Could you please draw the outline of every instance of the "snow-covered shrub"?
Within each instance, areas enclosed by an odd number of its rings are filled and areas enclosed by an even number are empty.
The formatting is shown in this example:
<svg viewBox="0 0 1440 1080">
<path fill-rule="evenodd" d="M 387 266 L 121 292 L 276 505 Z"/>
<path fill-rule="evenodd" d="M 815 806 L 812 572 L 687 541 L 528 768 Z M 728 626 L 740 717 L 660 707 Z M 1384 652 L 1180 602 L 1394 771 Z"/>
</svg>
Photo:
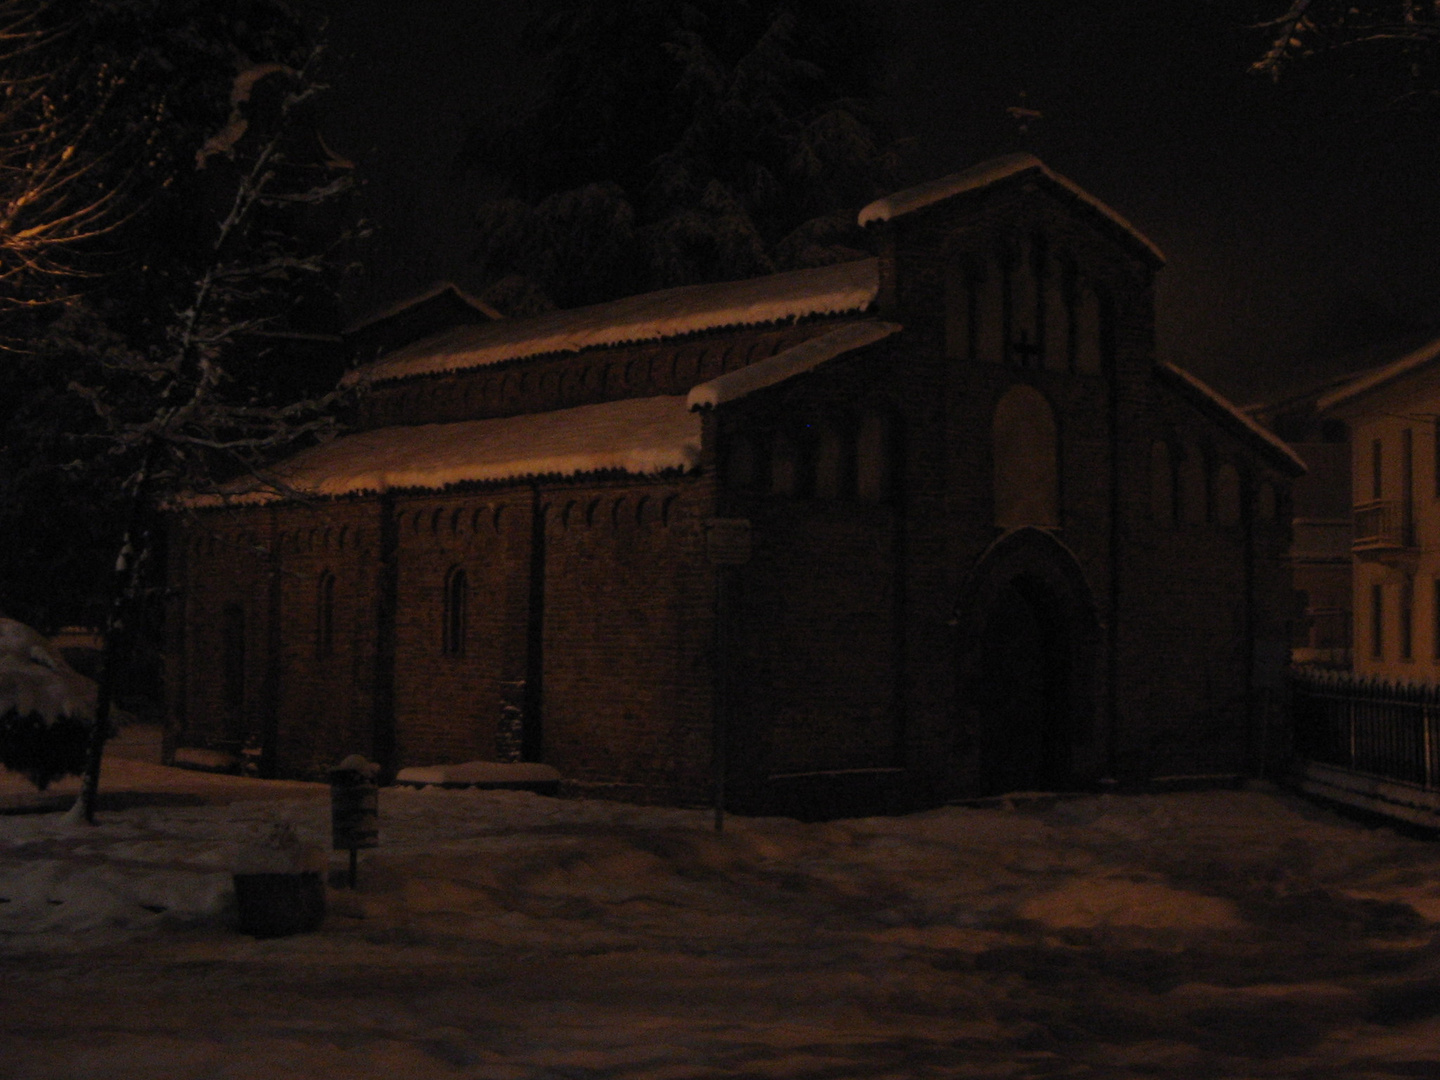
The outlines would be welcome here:
<svg viewBox="0 0 1440 1080">
<path fill-rule="evenodd" d="M 74 671 L 59 652 L 40 633 L 15 620 L 0 618 L 0 764 L 7 770 L 22 773 L 43 791 L 54 779 L 83 772 L 89 736 L 94 723 L 97 697 L 96 683 Z"/>
</svg>

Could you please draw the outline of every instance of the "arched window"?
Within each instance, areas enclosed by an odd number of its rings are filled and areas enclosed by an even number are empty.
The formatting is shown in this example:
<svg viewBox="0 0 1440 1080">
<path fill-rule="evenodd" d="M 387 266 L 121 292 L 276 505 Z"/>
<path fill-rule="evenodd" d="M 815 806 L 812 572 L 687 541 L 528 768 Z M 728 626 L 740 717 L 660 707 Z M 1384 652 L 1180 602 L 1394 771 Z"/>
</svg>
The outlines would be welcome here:
<svg viewBox="0 0 1440 1080">
<path fill-rule="evenodd" d="M 885 415 L 870 413 L 861 418 L 856 441 L 856 494 L 862 500 L 879 503 L 889 498 L 892 487 L 892 438 L 890 422 Z"/>
<path fill-rule="evenodd" d="M 1165 527 L 1173 526 L 1175 522 L 1175 475 L 1170 445 L 1162 439 L 1152 443 L 1150 462 L 1150 512 L 1153 520 Z"/>
<path fill-rule="evenodd" d="M 1260 484 L 1257 495 L 1256 517 L 1262 522 L 1273 523 L 1278 515 L 1277 507 L 1278 501 L 1274 486 L 1266 482 Z"/>
<path fill-rule="evenodd" d="M 822 499 L 838 499 L 850 494 L 850 465 L 846 432 L 836 425 L 828 423 L 821 427 L 816 450 L 815 473 L 815 495 Z"/>
<path fill-rule="evenodd" d="M 1051 406 L 1039 391 L 1027 385 L 1018 385 L 1008 391 L 997 405 L 992 426 L 994 477 L 994 519 L 997 527 L 1012 528 L 1029 525 L 1050 527 L 1059 525 L 1059 479 L 1057 430 Z"/>
<path fill-rule="evenodd" d="M 325 659 L 333 654 L 334 634 L 334 574 L 328 571 L 322 572 L 317 585 L 316 613 L 316 659 Z"/>
<path fill-rule="evenodd" d="M 1223 526 L 1237 526 L 1241 521 L 1241 486 L 1238 471 L 1232 463 L 1225 462 L 1217 470 L 1215 480 L 1215 513 L 1217 523 Z"/>
<path fill-rule="evenodd" d="M 753 442 L 748 436 L 742 433 L 733 434 L 727 441 L 724 472 L 727 486 L 736 489 L 749 489 L 755 485 L 757 472 L 757 458 Z"/>
<path fill-rule="evenodd" d="M 793 439 L 783 431 L 775 435 L 771 457 L 771 491 L 779 495 L 795 495 L 799 493 L 800 483 L 800 453 Z"/>
<path fill-rule="evenodd" d="M 1204 524 L 1208 517 L 1208 497 L 1205 460 L 1195 447 L 1188 447 L 1179 468 L 1181 516 L 1186 525 Z"/>
<path fill-rule="evenodd" d="M 450 570 L 445 579 L 443 605 L 442 654 L 448 656 L 463 656 L 465 642 L 468 586 L 466 574 L 462 568 L 456 567 Z"/>
<path fill-rule="evenodd" d="M 222 650 L 222 704 L 227 738 L 233 741 L 243 738 L 246 664 L 245 617 L 243 609 L 239 604 L 231 603 L 224 607 L 221 620 Z"/>
</svg>

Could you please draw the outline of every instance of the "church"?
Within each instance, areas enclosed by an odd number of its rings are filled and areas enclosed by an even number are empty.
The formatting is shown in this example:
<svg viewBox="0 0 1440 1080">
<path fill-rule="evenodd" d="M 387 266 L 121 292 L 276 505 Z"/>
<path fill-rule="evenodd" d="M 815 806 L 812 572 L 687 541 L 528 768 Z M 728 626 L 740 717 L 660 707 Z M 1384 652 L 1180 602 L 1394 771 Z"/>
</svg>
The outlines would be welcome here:
<svg viewBox="0 0 1440 1080">
<path fill-rule="evenodd" d="M 967 797 L 1253 770 L 1276 752 L 1291 599 L 1287 562 L 1291 483 L 1305 468 L 1287 447 L 1195 377 L 1155 356 L 1154 306 L 1161 251 L 1115 211 L 1031 155 L 1008 156 L 878 200 L 859 213 L 877 257 L 739 281 L 683 287 L 522 319 L 475 318 L 369 357 L 345 375 L 359 402 L 349 433 L 278 464 L 279 481 L 171 517 L 168 724 L 178 745 L 255 755 L 263 776 L 315 777 L 351 752 L 398 768 L 480 760 L 545 762 L 560 772 L 564 791 L 683 805 L 722 799 L 735 812 L 813 814 L 902 810 Z"/>
</svg>

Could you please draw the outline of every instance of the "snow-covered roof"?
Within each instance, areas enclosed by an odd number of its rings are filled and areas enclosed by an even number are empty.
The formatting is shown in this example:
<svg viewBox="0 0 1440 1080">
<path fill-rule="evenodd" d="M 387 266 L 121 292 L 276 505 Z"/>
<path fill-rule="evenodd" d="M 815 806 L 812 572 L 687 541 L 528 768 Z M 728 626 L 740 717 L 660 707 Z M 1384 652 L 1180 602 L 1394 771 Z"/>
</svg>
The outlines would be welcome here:
<svg viewBox="0 0 1440 1080">
<path fill-rule="evenodd" d="M 341 332 L 345 335 L 354 334 L 434 299 L 448 292 L 453 294 L 462 302 L 490 320 L 501 320 L 503 315 L 492 306 L 447 279 L 434 283 L 418 293 L 401 298 L 381 309 L 368 313 L 349 325 Z"/>
<path fill-rule="evenodd" d="M 917 185 L 874 201 L 860 211 L 858 223 L 862 226 L 879 221 L 888 221 L 957 195 L 980 190 L 1021 174 L 1032 173 L 1042 176 L 1115 224 L 1154 259 L 1157 265 L 1164 265 L 1165 257 L 1158 247 L 1121 215 L 1068 179 L 1048 168 L 1039 158 L 1027 153 L 1017 153 L 999 157 L 954 174 Z"/>
<path fill-rule="evenodd" d="M 1394 361 L 1364 373 L 1317 399 L 1316 404 L 1317 411 L 1327 411 L 1336 407 L 1351 403 L 1363 395 L 1387 385 L 1400 378 L 1428 367 L 1440 358 L 1440 337 L 1428 342 Z"/>
<path fill-rule="evenodd" d="M 758 390 L 777 384 L 839 356 L 878 341 L 902 329 L 899 324 L 876 321 L 865 321 L 845 325 L 811 339 L 766 359 L 720 376 L 691 389 L 686 400 L 691 408 L 712 407 L 744 397 Z"/>
<path fill-rule="evenodd" d="M 529 318 L 458 327 L 407 346 L 345 375 L 343 384 L 374 383 L 425 374 L 464 370 L 509 360 L 675 337 L 695 332 L 789 321 L 803 317 L 863 311 L 873 303 L 878 289 L 878 264 L 873 258 L 731 282 L 679 287 L 579 308 L 556 311 Z"/>
<path fill-rule="evenodd" d="M 1209 406 L 1222 417 L 1227 419 L 1236 427 L 1270 449 L 1274 455 L 1286 462 L 1296 476 L 1309 472 L 1308 466 L 1283 440 L 1260 425 L 1236 405 L 1191 373 L 1167 361 L 1157 365 L 1158 369 Z"/>
<path fill-rule="evenodd" d="M 95 682 L 73 670 L 60 653 L 44 636 L 30 627 L 13 619 L 0 618 L 0 718 L 12 711 L 21 716 L 37 714 L 49 725 L 62 715 L 93 721 L 97 702 L 97 688 Z"/>
<path fill-rule="evenodd" d="M 696 467 L 700 456 L 701 420 L 690 411 L 683 396 L 663 396 L 607 402 L 536 414 L 442 424 L 385 428 L 357 433 L 301 452 L 273 469 L 276 478 L 299 493 L 329 497 L 401 489 L 438 489 L 464 482 L 505 481 L 544 476 L 568 476 L 614 470 L 639 475 Z M 257 487 L 225 497 L 224 502 L 268 502 L 281 497 L 272 490 Z M 204 505 L 218 505 L 222 498 L 208 495 L 192 501 Z"/>
</svg>

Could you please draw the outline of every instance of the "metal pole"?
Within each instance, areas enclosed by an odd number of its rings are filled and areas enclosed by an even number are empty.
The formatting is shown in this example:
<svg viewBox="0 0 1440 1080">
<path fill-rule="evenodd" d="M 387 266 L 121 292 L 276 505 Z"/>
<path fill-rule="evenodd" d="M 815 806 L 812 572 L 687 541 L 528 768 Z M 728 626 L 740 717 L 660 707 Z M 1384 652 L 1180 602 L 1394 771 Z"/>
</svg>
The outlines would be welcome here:
<svg viewBox="0 0 1440 1080">
<path fill-rule="evenodd" d="M 727 749 L 726 742 L 730 702 L 729 685 L 729 666 L 730 662 L 728 633 L 729 579 L 733 569 L 728 565 L 720 565 L 717 569 L 716 637 L 717 669 L 713 758 L 714 780 L 714 828 L 717 833 L 723 832 L 724 816 L 725 778 L 727 767 Z"/>
</svg>

